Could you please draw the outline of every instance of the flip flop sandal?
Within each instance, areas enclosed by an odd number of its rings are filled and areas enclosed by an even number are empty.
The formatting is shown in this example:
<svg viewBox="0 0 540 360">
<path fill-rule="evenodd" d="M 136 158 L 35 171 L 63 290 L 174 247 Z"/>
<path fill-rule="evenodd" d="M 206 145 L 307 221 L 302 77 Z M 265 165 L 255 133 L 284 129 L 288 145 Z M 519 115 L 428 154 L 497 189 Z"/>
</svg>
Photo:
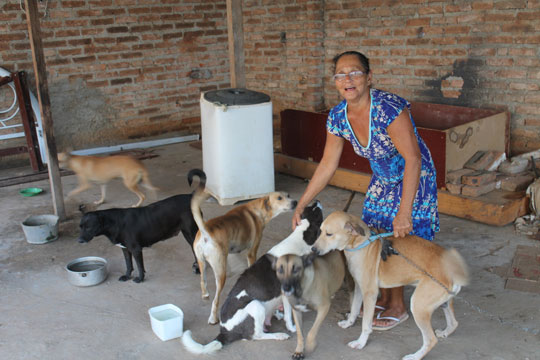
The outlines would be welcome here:
<svg viewBox="0 0 540 360">
<path fill-rule="evenodd" d="M 377 315 L 386 310 L 386 308 L 382 306 L 376 305 L 375 306 L 375 310 L 374 315 Z M 363 309 L 362 309 L 359 314 L 358 318 L 362 318 L 363 316 Z"/>
<path fill-rule="evenodd" d="M 372 329 L 375 330 L 380 331 L 384 331 L 389 330 L 395 327 L 409 318 L 409 314 L 407 313 L 404 314 L 399 318 L 388 316 L 379 316 L 383 313 L 382 312 L 378 313 L 376 319 L 379 320 L 390 320 L 395 321 L 386 326 L 372 326 Z"/>
</svg>

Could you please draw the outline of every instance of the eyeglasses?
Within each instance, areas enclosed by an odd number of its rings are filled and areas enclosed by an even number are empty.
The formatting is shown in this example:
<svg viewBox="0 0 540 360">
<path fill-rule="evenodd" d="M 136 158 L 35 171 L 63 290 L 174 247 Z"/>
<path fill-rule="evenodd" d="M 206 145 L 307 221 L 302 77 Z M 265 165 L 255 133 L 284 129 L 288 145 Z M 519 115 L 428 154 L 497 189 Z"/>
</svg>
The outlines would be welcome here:
<svg viewBox="0 0 540 360">
<path fill-rule="evenodd" d="M 352 71 L 351 73 L 345 74 L 341 73 L 333 75 L 333 80 L 335 81 L 344 82 L 347 76 L 352 80 L 356 80 L 358 79 L 366 73 L 362 71 Z"/>
</svg>

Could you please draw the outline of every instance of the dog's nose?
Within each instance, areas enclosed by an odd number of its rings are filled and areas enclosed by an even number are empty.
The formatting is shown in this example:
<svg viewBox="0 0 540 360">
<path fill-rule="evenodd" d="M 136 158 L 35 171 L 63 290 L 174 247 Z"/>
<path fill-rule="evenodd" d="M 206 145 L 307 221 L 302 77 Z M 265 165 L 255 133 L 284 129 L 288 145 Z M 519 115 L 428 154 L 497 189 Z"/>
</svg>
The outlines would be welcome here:
<svg viewBox="0 0 540 360">
<path fill-rule="evenodd" d="M 81 238 L 80 237 L 77 241 L 80 243 L 87 243 L 87 241 L 85 239 Z"/>
<path fill-rule="evenodd" d="M 319 255 L 319 251 L 320 252 L 314 245 L 311 249 L 312 252 L 318 255 Z"/>
<path fill-rule="evenodd" d="M 296 208 L 298 202 L 295 200 L 292 202 L 292 207 L 293 209 Z"/>
</svg>

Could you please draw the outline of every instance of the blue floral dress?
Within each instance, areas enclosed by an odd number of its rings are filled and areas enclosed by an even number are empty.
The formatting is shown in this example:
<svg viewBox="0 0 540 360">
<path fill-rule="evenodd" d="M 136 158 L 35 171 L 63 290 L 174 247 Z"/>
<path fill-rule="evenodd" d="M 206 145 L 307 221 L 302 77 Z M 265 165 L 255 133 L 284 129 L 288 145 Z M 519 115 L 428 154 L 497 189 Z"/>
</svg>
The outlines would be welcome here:
<svg viewBox="0 0 540 360">
<path fill-rule="evenodd" d="M 410 110 L 410 104 L 404 99 L 394 94 L 371 88 L 370 128 L 369 141 L 366 147 L 362 146 L 357 139 L 347 118 L 347 102 L 344 100 L 330 111 L 327 121 L 327 131 L 349 141 L 357 154 L 369 160 L 373 173 L 364 203 L 362 219 L 371 227 L 391 232 L 393 228 L 392 222 L 399 208 L 402 194 L 402 185 L 405 161 L 394 145 L 387 131 L 388 127 L 406 107 Z M 430 240 L 434 239 L 434 234 L 439 231 L 439 220 L 437 204 L 436 172 L 429 150 L 422 139 L 418 134 L 412 118 L 411 120 L 421 153 L 422 163 L 419 185 L 414 202 L 412 213 L 413 229 L 412 234 Z"/>
</svg>

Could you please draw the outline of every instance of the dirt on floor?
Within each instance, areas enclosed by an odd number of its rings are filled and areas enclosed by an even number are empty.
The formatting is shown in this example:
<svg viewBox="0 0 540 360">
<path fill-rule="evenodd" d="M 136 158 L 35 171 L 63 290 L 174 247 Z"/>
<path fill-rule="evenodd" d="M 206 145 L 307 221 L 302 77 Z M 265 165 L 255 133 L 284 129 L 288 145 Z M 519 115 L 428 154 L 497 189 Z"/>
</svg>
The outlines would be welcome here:
<svg viewBox="0 0 540 360">
<path fill-rule="evenodd" d="M 162 342 L 152 331 L 147 309 L 162 304 L 175 304 L 184 311 L 184 329 L 191 330 L 195 339 L 203 343 L 211 342 L 218 333 L 219 327 L 207 324 L 211 301 L 201 299 L 199 276 L 192 273 L 193 253 L 181 234 L 144 250 L 146 277 L 143 283 L 117 281 L 125 270 L 124 258 L 120 249 L 101 236 L 86 244 L 77 243 L 80 203 L 90 204 L 99 198 L 99 187 L 95 187 L 66 202 L 68 219 L 60 224 L 59 240 L 42 245 L 28 244 L 21 228 L 21 222 L 29 215 L 49 214 L 53 212 L 49 182 L 43 181 L 0 188 L 0 206 L 3 217 L 0 230 L 0 359 L 187 359 L 208 358 L 187 353 L 179 339 Z M 441 215 L 441 230 L 434 241 L 445 247 L 458 249 L 469 265 L 472 279 L 470 285 L 462 289 L 454 302 L 459 327 L 449 338 L 441 339 L 426 358 L 446 360 L 463 359 L 540 359 L 540 294 L 505 289 L 504 270 L 511 265 L 517 245 L 540 247 L 540 242 L 515 233 L 513 226 L 495 227 L 448 216 Z M 318 335 L 318 347 L 307 359 L 396 359 L 419 350 L 422 342 L 421 335 L 412 318 L 390 331 L 373 332 L 364 350 L 351 350 L 346 344 L 359 336 L 361 329 L 360 320 L 350 329 L 341 329 L 337 324 L 348 312 L 348 293 L 341 289 L 335 296 L 331 309 Z M 155 148 L 156 157 L 143 161 L 150 170 L 152 182 L 161 189 L 156 200 L 181 193 L 190 193 L 185 174 L 191 169 L 202 166 L 202 152 L 186 143 Z M 284 341 L 239 341 L 225 347 L 216 355 L 222 359 L 289 359 L 296 346 L 296 335 L 291 333 L 291 338 Z M 68 282 L 65 265 L 73 259 L 85 256 L 100 256 L 108 261 L 108 278 L 101 284 L 91 287 L 75 287 Z M 265 229 L 259 256 L 291 233 L 291 212 L 274 218 Z M 325 216 L 335 210 L 342 210 L 350 196 L 350 191 L 328 186 L 317 198 L 323 203 Z M 124 188 L 120 181 L 114 181 L 109 185 L 107 202 L 98 209 L 131 206 L 136 200 L 136 196 Z M 276 189 L 288 192 L 292 198 L 298 199 L 307 185 L 305 180 L 276 173 Z M 227 294 L 246 261 L 236 256 L 230 258 L 230 269 L 224 294 Z M 214 202 L 206 202 L 201 206 L 206 219 L 221 215 L 229 209 Z M 18 190 L 31 186 L 44 188 L 44 193 L 33 197 L 22 197 Z M 432 317 L 433 328 L 443 328 L 445 324 L 442 310 L 437 309 Z M 357 193 L 348 212 L 361 214 L 363 196 Z M 76 176 L 61 177 L 65 194 L 76 186 Z M 304 314 L 304 329 L 308 329 L 314 321 L 314 311 Z M 273 320 L 271 331 L 286 331 L 283 321 Z M 210 296 L 214 295 L 213 275 L 211 269 L 208 273 Z M 407 305 L 413 287 L 406 287 Z M 145 205 L 155 200 L 147 198 Z"/>
</svg>

